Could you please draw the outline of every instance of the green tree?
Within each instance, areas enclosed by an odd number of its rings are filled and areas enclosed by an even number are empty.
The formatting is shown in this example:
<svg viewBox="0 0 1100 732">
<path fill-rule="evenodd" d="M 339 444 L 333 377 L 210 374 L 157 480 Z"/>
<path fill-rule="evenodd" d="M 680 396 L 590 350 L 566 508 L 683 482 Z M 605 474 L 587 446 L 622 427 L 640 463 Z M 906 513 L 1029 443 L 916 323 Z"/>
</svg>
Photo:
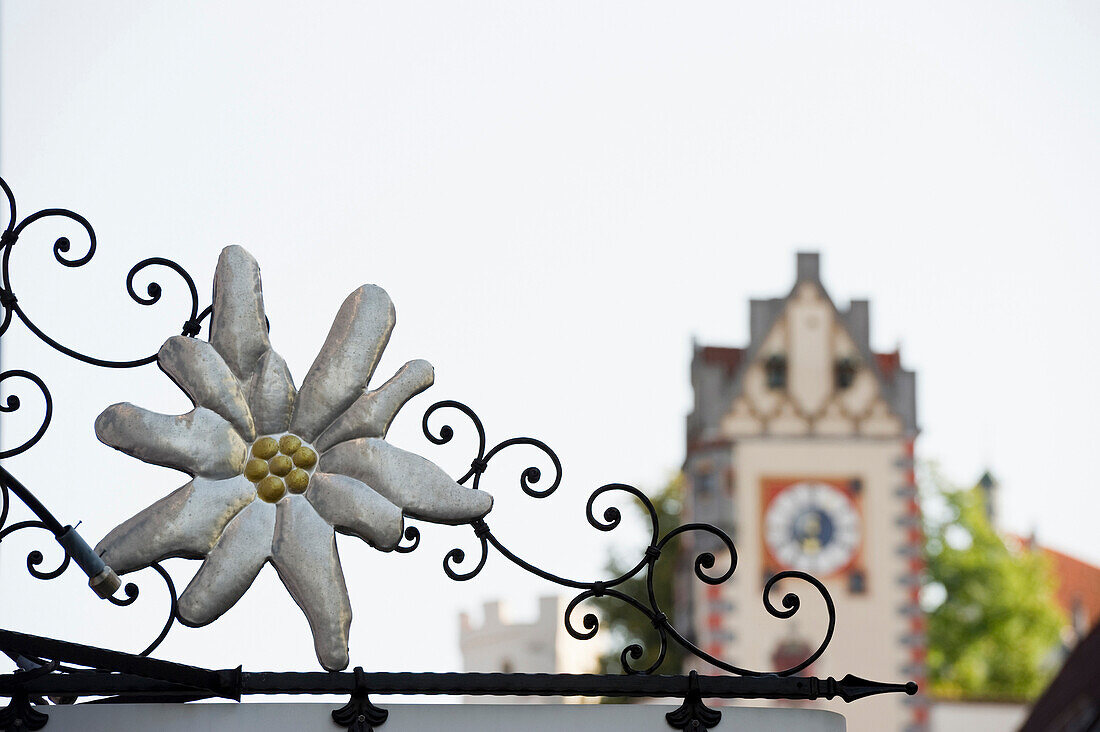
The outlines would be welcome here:
<svg viewBox="0 0 1100 732">
<path fill-rule="evenodd" d="M 967 489 L 951 488 L 934 466 L 924 466 L 921 479 L 922 505 L 925 516 L 925 554 L 927 574 L 923 595 L 927 612 L 928 662 L 931 690 L 940 696 L 1021 699 L 1035 698 L 1046 685 L 1054 669 L 1050 667 L 1065 620 L 1054 598 L 1051 574 L 1040 552 L 1009 547 L 990 524 L 986 493 L 980 485 Z"/>
<path fill-rule="evenodd" d="M 626 603 L 612 598 L 606 598 L 598 603 L 602 631 L 610 637 L 609 652 L 600 658 L 598 670 L 602 673 L 623 673 L 619 653 L 629 644 L 639 644 L 646 650 L 640 660 L 629 659 L 634 668 L 644 668 L 656 660 L 659 649 L 659 635 L 647 617 Z M 659 605 L 669 618 L 674 618 L 674 602 L 673 579 L 676 570 L 678 543 L 674 538 L 666 547 L 654 567 L 654 594 Z M 649 496 L 657 512 L 662 534 L 679 525 L 684 486 L 683 475 L 677 474 L 658 492 Z M 645 570 L 616 588 L 648 605 Z M 665 673 L 680 673 L 684 651 L 671 639 L 659 671 Z M 628 559 L 613 555 L 607 564 L 608 576 L 616 576 L 632 568 L 639 561 L 636 555 Z M 636 519 L 645 520 L 648 526 L 648 517 L 640 503 L 635 502 L 637 509 Z"/>
</svg>

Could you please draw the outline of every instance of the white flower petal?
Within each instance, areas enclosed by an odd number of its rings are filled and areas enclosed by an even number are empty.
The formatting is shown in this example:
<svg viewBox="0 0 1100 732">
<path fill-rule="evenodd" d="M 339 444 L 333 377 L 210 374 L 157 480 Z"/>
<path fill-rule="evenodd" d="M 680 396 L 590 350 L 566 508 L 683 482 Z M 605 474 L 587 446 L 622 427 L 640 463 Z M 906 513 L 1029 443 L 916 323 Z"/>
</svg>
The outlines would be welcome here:
<svg viewBox="0 0 1100 732">
<path fill-rule="evenodd" d="M 228 478 L 241 473 L 246 457 L 247 445 L 231 424 L 211 410 L 199 407 L 187 414 L 178 416 L 163 415 L 125 403 L 113 405 L 100 414 L 95 423 L 96 436 L 106 444 L 143 461 L 176 469 L 194 475 L 210 478 Z"/>
<path fill-rule="evenodd" d="M 393 503 L 401 507 L 406 515 L 442 523 L 464 523 L 485 515 L 492 508 L 492 497 L 483 491 L 469 489 L 459 485 L 435 464 L 417 455 L 399 449 L 378 438 L 361 438 L 339 444 L 322 454 L 317 468 L 321 471 L 351 476 L 365 483 Z"/>
<path fill-rule="evenodd" d="M 306 616 L 314 637 L 316 654 L 323 667 L 331 671 L 340 671 L 348 666 L 348 637 L 352 613 L 335 541 L 334 530 L 302 496 L 290 495 L 277 504 L 277 519 L 272 546 L 272 562 L 287 589 Z"/>
<path fill-rule="evenodd" d="M 388 341 L 396 320 L 394 306 L 385 291 L 375 285 L 364 285 L 349 295 L 342 305 L 333 323 L 325 343 L 303 381 L 290 431 L 311 443 L 335 418 L 352 404 L 366 386 Z"/>
<path fill-rule="evenodd" d="M 195 405 L 212 410 L 230 422 L 246 440 L 250 441 L 256 438 L 256 430 L 246 397 L 239 381 L 215 349 L 209 343 L 192 338 L 177 336 L 167 339 L 158 354 L 158 365 L 191 399 Z"/>
<path fill-rule="evenodd" d="M 381 550 L 391 550 L 402 538 L 403 520 L 401 509 L 360 481 L 344 475 L 318 472 L 311 476 L 308 490 L 304 494 L 322 518 L 338 530 L 355 535 Z"/>
<path fill-rule="evenodd" d="M 168 557 L 199 558 L 206 555 L 216 543 L 227 523 L 255 497 L 255 487 L 241 475 L 227 480 L 214 481 L 197 478 L 143 510 L 114 529 L 96 546 L 95 551 L 119 574 L 143 568 Z"/>
<path fill-rule="evenodd" d="M 257 364 L 252 380 L 248 400 L 258 433 L 262 435 L 267 435 L 285 432 L 290 422 L 296 395 L 296 390 L 291 375 L 284 359 L 273 350 L 268 350 Z"/>
<path fill-rule="evenodd" d="M 251 585 L 264 563 L 271 558 L 271 549 L 276 520 L 276 509 L 274 505 L 255 499 L 232 519 L 195 576 L 179 598 L 178 610 L 181 618 L 192 624 L 205 624 L 214 620 L 234 605 Z"/>
<path fill-rule="evenodd" d="M 262 295 L 259 267 L 255 259 L 241 246 L 230 246 L 222 250 L 215 274 L 212 318 L 210 336 L 211 343 L 242 383 L 249 381 L 256 363 L 270 347 Z"/>
<path fill-rule="evenodd" d="M 326 429 L 314 443 L 318 450 L 324 451 L 340 442 L 361 437 L 385 437 L 392 420 L 408 400 L 431 386 L 434 380 L 434 370 L 429 362 L 422 360 L 415 360 L 404 365 L 394 376 L 378 389 L 363 394 Z"/>
</svg>

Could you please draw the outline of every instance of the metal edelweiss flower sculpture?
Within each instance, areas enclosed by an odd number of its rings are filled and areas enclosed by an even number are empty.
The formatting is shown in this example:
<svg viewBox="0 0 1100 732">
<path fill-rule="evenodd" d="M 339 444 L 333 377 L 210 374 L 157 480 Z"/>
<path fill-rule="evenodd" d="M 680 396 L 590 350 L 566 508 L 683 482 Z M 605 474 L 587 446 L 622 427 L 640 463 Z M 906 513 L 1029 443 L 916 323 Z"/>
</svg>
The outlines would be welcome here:
<svg viewBox="0 0 1100 732">
<path fill-rule="evenodd" d="M 410 361 L 382 386 L 370 392 L 366 388 L 395 324 L 395 312 L 387 293 L 374 285 L 361 286 L 343 302 L 321 351 L 297 390 L 284 360 L 270 347 L 257 262 L 242 247 L 228 247 L 221 253 L 216 272 L 209 343 L 181 336 L 168 339 L 158 353 L 158 365 L 192 400 L 196 409 L 179 417 L 154 413 L 129 404 L 113 404 L 98 417 L 95 428 L 100 441 L 141 460 L 187 472 L 194 479 L 112 530 L 94 550 L 118 573 L 132 572 L 169 557 L 204 558 L 202 566 L 178 600 L 178 617 L 193 626 L 212 622 L 238 601 L 269 561 L 310 623 L 318 659 L 324 668 L 337 671 L 348 666 L 348 636 L 352 614 L 333 532 L 355 535 L 381 550 L 392 550 L 402 538 L 403 515 L 441 523 L 465 523 L 486 515 L 493 504 L 490 494 L 460 486 L 431 461 L 389 445 L 384 439 L 395 415 L 410 398 L 432 385 L 433 369 L 426 361 Z"/>
</svg>

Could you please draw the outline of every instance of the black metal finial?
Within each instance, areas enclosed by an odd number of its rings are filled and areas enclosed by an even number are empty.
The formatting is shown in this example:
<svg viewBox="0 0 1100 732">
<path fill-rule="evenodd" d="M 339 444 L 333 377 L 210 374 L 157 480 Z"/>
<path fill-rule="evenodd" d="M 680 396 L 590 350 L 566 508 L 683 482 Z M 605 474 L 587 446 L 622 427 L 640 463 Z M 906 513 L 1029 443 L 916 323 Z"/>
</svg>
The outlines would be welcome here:
<svg viewBox="0 0 1100 732">
<path fill-rule="evenodd" d="M 338 725 L 347 727 L 348 732 L 373 732 L 375 728 L 384 724 L 388 718 L 389 711 L 371 704 L 364 678 L 364 672 L 362 667 L 356 667 L 354 671 L 355 679 L 355 688 L 348 703 L 342 707 L 331 712 L 332 720 Z"/>
<path fill-rule="evenodd" d="M 689 674 L 688 690 L 683 703 L 679 708 L 666 714 L 666 719 L 670 726 L 685 732 L 699 732 L 715 728 L 721 720 L 722 713 L 705 705 L 701 699 L 697 672 L 693 670 Z"/>
</svg>

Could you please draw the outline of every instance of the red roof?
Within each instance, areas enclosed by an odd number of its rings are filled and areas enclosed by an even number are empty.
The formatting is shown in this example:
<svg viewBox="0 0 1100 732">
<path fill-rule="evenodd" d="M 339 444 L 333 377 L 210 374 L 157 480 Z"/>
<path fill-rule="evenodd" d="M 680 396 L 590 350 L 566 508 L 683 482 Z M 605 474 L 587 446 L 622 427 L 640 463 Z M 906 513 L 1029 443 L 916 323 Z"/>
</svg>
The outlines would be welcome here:
<svg viewBox="0 0 1100 732">
<path fill-rule="evenodd" d="M 740 367 L 746 349 L 741 348 L 720 347 L 712 346 L 705 346 L 700 349 L 700 356 L 704 362 L 717 365 L 724 365 L 731 374 L 735 372 Z"/>
<path fill-rule="evenodd" d="M 900 368 L 900 352 L 896 350 L 891 353 L 877 353 L 873 354 L 875 358 L 877 366 L 885 380 L 892 380 L 895 371 Z"/>
<path fill-rule="evenodd" d="M 1075 607 L 1079 607 L 1086 617 L 1086 627 L 1091 627 L 1100 621 L 1100 568 L 1055 550 L 1045 547 L 1040 548 L 1049 560 L 1058 585 L 1056 596 L 1059 603 L 1068 615 L 1072 616 Z"/>
</svg>

